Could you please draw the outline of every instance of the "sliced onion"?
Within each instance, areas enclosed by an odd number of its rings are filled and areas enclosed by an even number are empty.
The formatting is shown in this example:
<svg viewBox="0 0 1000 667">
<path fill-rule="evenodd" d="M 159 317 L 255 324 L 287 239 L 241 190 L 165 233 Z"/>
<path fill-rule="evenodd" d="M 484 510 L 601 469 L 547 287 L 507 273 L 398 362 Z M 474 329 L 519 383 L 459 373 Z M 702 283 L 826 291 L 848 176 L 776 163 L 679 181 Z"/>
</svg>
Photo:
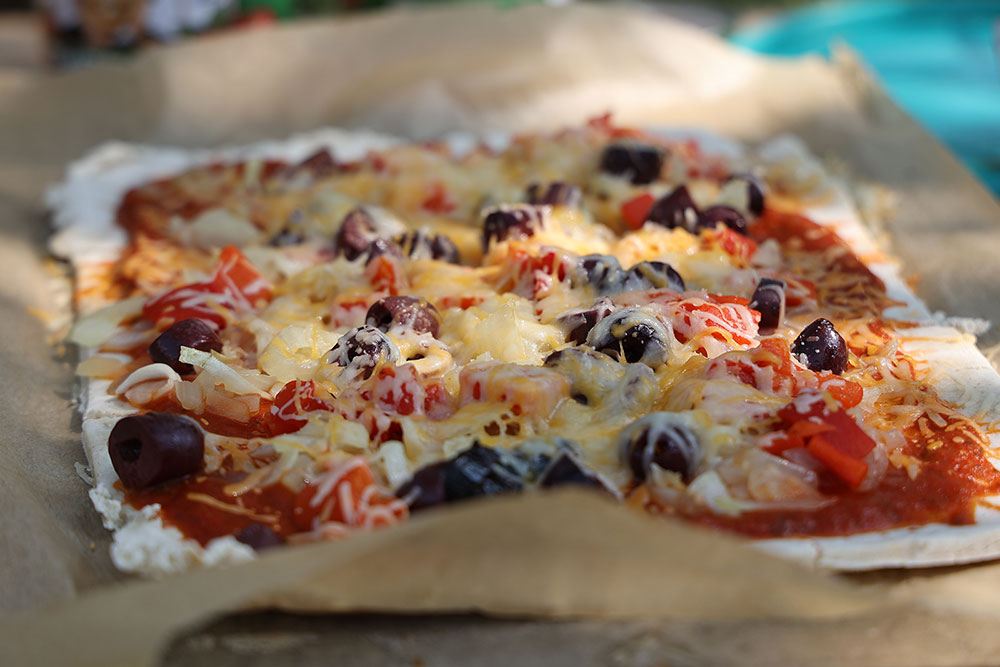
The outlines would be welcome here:
<svg viewBox="0 0 1000 667">
<path fill-rule="evenodd" d="M 96 347 L 105 341 L 115 332 L 122 321 L 141 313 L 146 297 L 138 296 L 111 304 L 79 319 L 72 328 L 67 338 L 71 342 L 87 347 Z"/>
</svg>

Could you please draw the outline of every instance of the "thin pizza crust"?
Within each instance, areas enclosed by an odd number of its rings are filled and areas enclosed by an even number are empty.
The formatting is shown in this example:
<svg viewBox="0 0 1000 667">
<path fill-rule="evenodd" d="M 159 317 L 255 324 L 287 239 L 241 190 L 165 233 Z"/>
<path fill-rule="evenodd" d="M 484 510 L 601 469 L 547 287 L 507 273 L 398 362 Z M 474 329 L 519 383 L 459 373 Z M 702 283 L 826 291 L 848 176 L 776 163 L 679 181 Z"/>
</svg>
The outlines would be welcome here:
<svg viewBox="0 0 1000 667">
<path fill-rule="evenodd" d="M 64 181 L 50 190 L 47 199 L 57 231 L 50 244 L 53 253 L 70 261 L 78 275 L 94 264 L 113 260 L 126 244 L 125 232 L 114 224 L 118 201 L 131 187 L 199 165 L 220 161 L 271 158 L 295 162 L 324 146 L 344 161 L 362 157 L 366 152 L 400 144 L 400 139 L 372 133 L 327 129 L 278 141 L 212 151 L 188 150 L 119 143 L 104 144 L 70 166 Z M 804 213 L 818 223 L 833 228 L 884 283 L 889 296 L 902 304 L 886 311 L 885 316 L 920 324 L 900 335 L 903 349 L 933 369 L 931 381 L 940 397 L 959 412 L 981 424 L 1000 423 L 1000 377 L 976 346 L 972 334 L 984 328 L 981 321 L 932 315 L 902 279 L 897 265 L 880 252 L 858 215 L 842 184 L 836 183 L 796 138 L 782 135 L 759 150 L 765 160 L 793 162 L 803 178 L 820 179 L 828 194 L 823 205 L 806 209 Z M 148 576 L 160 576 L 196 567 L 238 563 L 254 558 L 254 550 L 230 537 L 218 538 L 204 547 L 159 520 L 156 504 L 137 511 L 123 503 L 123 494 L 112 486 L 117 479 L 107 451 L 108 434 L 119 418 L 139 411 L 109 393 L 107 380 L 83 380 L 78 391 L 83 422 L 83 441 L 92 477 L 90 497 L 108 529 L 115 532 L 111 558 L 120 569 Z M 752 545 L 766 552 L 816 566 L 844 570 L 950 565 L 1000 557 L 1000 511 L 983 504 L 976 511 L 977 524 L 968 526 L 932 525 L 832 538 L 791 538 L 753 541 Z M 736 158 L 744 152 L 741 144 L 702 131 L 663 131 L 668 136 L 696 137 L 705 152 Z M 459 154 L 475 143 L 465 134 L 448 138 L 450 147 Z M 989 434 L 991 446 L 1000 450 L 1000 433 Z M 80 349 L 81 360 L 93 353 L 91 349 Z"/>
</svg>

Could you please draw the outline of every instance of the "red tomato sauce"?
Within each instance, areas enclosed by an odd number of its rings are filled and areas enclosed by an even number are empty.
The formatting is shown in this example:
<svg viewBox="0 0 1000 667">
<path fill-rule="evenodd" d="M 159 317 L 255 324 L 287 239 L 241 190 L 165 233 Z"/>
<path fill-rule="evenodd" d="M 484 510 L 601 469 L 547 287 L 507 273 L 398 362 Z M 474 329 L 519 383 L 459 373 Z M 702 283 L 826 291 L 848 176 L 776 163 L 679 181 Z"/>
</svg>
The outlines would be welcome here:
<svg viewBox="0 0 1000 667">
<path fill-rule="evenodd" d="M 195 476 L 172 482 L 147 490 L 126 492 L 126 499 L 135 509 L 156 503 L 160 505 L 160 516 L 165 524 L 176 527 L 187 537 L 195 540 L 203 546 L 215 538 L 236 533 L 251 523 L 262 522 L 283 537 L 297 531 L 293 523 L 295 494 L 280 483 L 249 491 L 237 497 L 225 494 L 225 485 L 243 480 L 244 474 L 230 473 L 224 476 Z M 199 493 L 224 503 L 248 510 L 246 514 L 227 511 L 198 500 Z"/>
<path fill-rule="evenodd" d="M 919 474 L 911 480 L 905 469 L 890 466 L 878 487 L 866 492 L 852 492 L 828 479 L 820 486 L 823 492 L 838 495 L 836 502 L 818 510 L 746 512 L 734 517 L 700 514 L 690 517 L 699 523 L 732 531 L 756 538 L 799 536 L 834 536 L 934 523 L 961 525 L 973 523 L 975 507 L 980 498 L 1000 493 L 1000 473 L 989 462 L 981 445 L 964 435 L 959 442 L 952 437 L 962 430 L 943 435 L 947 443 L 934 449 L 913 428 L 906 433 L 910 445 L 908 454 L 918 457 L 922 463 Z M 936 434 L 944 433 L 944 427 L 932 427 Z"/>
</svg>

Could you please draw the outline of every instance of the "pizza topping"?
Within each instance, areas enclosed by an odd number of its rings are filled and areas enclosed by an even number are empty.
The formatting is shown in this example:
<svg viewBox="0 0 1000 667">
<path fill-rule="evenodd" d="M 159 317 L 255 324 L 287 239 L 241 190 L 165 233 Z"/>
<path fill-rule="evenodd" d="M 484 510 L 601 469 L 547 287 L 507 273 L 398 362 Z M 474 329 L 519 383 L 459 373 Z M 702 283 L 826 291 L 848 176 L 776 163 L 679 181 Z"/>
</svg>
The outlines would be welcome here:
<svg viewBox="0 0 1000 667">
<path fill-rule="evenodd" d="M 581 201 L 582 193 L 577 186 L 560 181 L 556 181 L 543 186 L 537 183 L 529 185 L 526 192 L 528 204 L 536 205 L 578 207 Z"/>
<path fill-rule="evenodd" d="M 667 288 L 679 292 L 685 291 L 686 287 L 683 279 L 679 273 L 666 262 L 658 261 L 643 261 L 631 267 L 625 276 L 621 291 L 632 291 Z"/>
<path fill-rule="evenodd" d="M 306 425 L 308 413 L 318 411 L 330 412 L 334 408 L 326 401 L 316 396 L 317 386 L 313 380 L 305 381 L 294 380 L 285 384 L 276 394 L 269 410 L 270 422 L 270 429 L 272 434 L 294 433 Z"/>
<path fill-rule="evenodd" d="M 358 208 L 353 210 L 344 218 L 334 239 L 335 249 L 347 259 L 352 261 L 369 250 L 372 241 L 378 238 L 373 217 L 366 209 Z"/>
<path fill-rule="evenodd" d="M 735 209 L 728 206 L 716 205 L 708 208 L 702 211 L 699 216 L 699 227 L 715 228 L 720 223 L 732 230 L 741 234 L 746 234 L 747 226 L 747 222 L 743 215 Z"/>
<path fill-rule="evenodd" d="M 401 257 L 401 252 L 398 246 L 391 242 L 381 238 L 377 238 L 370 242 L 364 253 L 366 266 L 378 257 L 382 256 Z"/>
<path fill-rule="evenodd" d="M 681 228 L 693 233 L 697 229 L 699 221 L 699 213 L 686 185 L 680 185 L 668 194 L 657 200 L 648 212 L 646 220 L 668 228 Z"/>
<path fill-rule="evenodd" d="M 655 369 L 665 363 L 669 355 L 670 329 L 661 320 L 650 313 L 636 307 L 622 309 L 598 322 L 587 336 L 587 344 L 599 351 L 607 354 L 623 363 L 634 363 L 641 362 Z"/>
<path fill-rule="evenodd" d="M 567 331 L 566 341 L 581 345 L 585 343 L 590 332 L 598 322 L 615 311 L 615 303 L 608 297 L 601 297 L 590 308 L 575 309 L 562 314 L 557 318 L 557 322 Z"/>
<path fill-rule="evenodd" d="M 762 278 L 755 289 L 748 307 L 760 313 L 759 333 L 767 335 L 774 332 L 781 324 L 784 318 L 786 301 L 785 294 L 785 281 L 769 278 Z"/>
<path fill-rule="evenodd" d="M 400 327 L 412 330 L 419 333 L 430 333 L 433 337 L 438 335 L 440 323 L 440 316 L 436 308 L 425 299 L 411 296 L 389 296 L 378 300 L 369 309 L 366 315 L 365 321 L 367 325 L 372 326 L 384 332 L 388 332 L 394 327 Z"/>
<path fill-rule="evenodd" d="M 491 209 L 486 212 L 483 224 L 483 249 L 487 251 L 493 242 L 497 243 L 510 239 L 527 239 L 533 236 L 545 226 L 545 219 L 544 208 L 527 205 L 509 205 Z"/>
<path fill-rule="evenodd" d="M 227 246 L 222 249 L 218 263 L 211 279 L 205 282 L 190 284 L 167 292 L 146 302 L 142 312 L 144 318 L 156 324 L 170 324 L 184 319 L 195 318 L 219 329 L 228 325 L 229 313 L 250 311 L 259 303 L 270 299 L 272 295 L 271 287 L 262 275 L 244 255 L 235 246 Z"/>
<path fill-rule="evenodd" d="M 594 286 L 599 294 L 613 294 L 620 290 L 624 272 L 617 257 L 610 255 L 593 254 L 580 257 L 577 264 L 579 274 L 578 281 Z"/>
<path fill-rule="evenodd" d="M 257 551 L 259 551 L 286 543 L 285 539 L 266 524 L 254 521 L 248 524 L 233 535 L 237 541 L 248 545 Z"/>
<path fill-rule="evenodd" d="M 341 337 L 327 355 L 327 361 L 343 367 L 356 368 L 364 379 L 369 378 L 376 367 L 385 364 L 394 364 L 398 362 L 401 356 L 398 347 L 385 333 L 373 326 L 365 325 L 351 330 Z"/>
<path fill-rule="evenodd" d="M 844 372 L 848 359 L 848 352 L 846 343 L 830 321 L 824 318 L 819 318 L 804 328 L 795 340 L 791 347 L 791 353 L 811 370 L 818 371 L 828 370 L 838 375 Z"/>
<path fill-rule="evenodd" d="M 642 417 L 622 432 L 618 439 L 620 450 L 636 481 L 640 483 L 646 480 L 654 465 L 664 470 L 676 473 L 687 483 L 692 479 L 702 457 L 701 445 L 697 436 L 691 428 L 687 420 L 674 413 L 666 412 L 657 412 Z"/>
<path fill-rule="evenodd" d="M 457 264 L 459 260 L 459 252 L 453 241 L 447 236 L 443 234 L 436 234 L 430 235 L 418 230 L 405 233 L 397 236 L 393 239 L 404 255 L 411 259 L 432 259 Z"/>
<path fill-rule="evenodd" d="M 719 198 L 726 202 L 730 202 L 733 207 L 754 216 L 762 216 L 765 205 L 765 193 L 761 180 L 749 173 L 738 173 L 728 176 Z"/>
<path fill-rule="evenodd" d="M 145 489 L 195 473 L 202 468 L 205 447 L 203 433 L 193 421 L 183 416 L 163 413 L 147 413 L 125 417 L 118 421 L 110 434 L 108 446 L 112 464 L 122 483 L 127 489 Z"/>
<path fill-rule="evenodd" d="M 551 463 L 538 480 L 538 487 L 543 488 L 549 488 L 567 485 L 598 490 L 613 496 L 617 495 L 601 477 L 581 464 L 578 458 L 565 450 Z"/>
<path fill-rule="evenodd" d="M 496 450 L 482 445 L 476 440 L 472 446 L 452 458 L 421 469 L 395 492 L 397 496 L 407 502 L 411 510 L 421 509 L 435 504 L 446 503 L 482 496 L 488 496 L 520 491 L 524 486 L 524 481 L 519 471 L 506 462 Z"/>
<path fill-rule="evenodd" d="M 222 342 L 215 329 L 199 319 L 190 318 L 176 322 L 159 335 L 149 347 L 148 352 L 151 359 L 154 363 L 162 363 L 168 365 L 181 375 L 186 375 L 194 372 L 194 367 L 189 364 L 180 362 L 179 358 L 182 346 L 204 351 L 222 352 Z"/>
<path fill-rule="evenodd" d="M 600 168 L 603 172 L 617 176 L 627 177 L 633 185 L 643 185 L 651 183 L 659 178 L 666 155 L 665 150 L 657 146 L 631 141 L 622 141 L 607 145 L 601 154 Z"/>
</svg>

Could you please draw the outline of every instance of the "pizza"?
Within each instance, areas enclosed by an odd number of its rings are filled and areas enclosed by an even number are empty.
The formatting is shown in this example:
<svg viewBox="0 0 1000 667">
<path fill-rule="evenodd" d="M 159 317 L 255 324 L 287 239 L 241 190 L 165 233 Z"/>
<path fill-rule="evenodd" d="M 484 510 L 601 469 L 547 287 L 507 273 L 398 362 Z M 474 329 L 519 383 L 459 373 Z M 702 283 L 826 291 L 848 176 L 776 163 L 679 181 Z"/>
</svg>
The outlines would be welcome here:
<svg viewBox="0 0 1000 667">
<path fill-rule="evenodd" d="M 770 551 L 846 569 L 959 562 L 1000 555 L 1000 517 L 989 502 L 1000 490 L 996 456 L 1000 378 L 973 345 L 969 322 L 932 316 L 901 280 L 893 260 L 872 242 L 840 183 L 792 136 L 752 148 L 708 133 L 674 133 L 622 127 L 603 117 L 554 133 L 516 135 L 490 143 L 460 136 L 420 145 L 371 134 L 327 131 L 249 148 L 200 152 L 113 144 L 76 163 L 49 199 L 59 228 L 52 248 L 73 260 L 78 318 L 68 338 L 80 347 L 81 407 L 92 500 L 113 535 L 112 558 L 122 570 L 154 575 L 246 559 L 271 546 L 346 538 L 359 531 L 387 529 L 417 513 L 485 496 L 579 486 L 630 508 L 741 535 Z"/>
</svg>

